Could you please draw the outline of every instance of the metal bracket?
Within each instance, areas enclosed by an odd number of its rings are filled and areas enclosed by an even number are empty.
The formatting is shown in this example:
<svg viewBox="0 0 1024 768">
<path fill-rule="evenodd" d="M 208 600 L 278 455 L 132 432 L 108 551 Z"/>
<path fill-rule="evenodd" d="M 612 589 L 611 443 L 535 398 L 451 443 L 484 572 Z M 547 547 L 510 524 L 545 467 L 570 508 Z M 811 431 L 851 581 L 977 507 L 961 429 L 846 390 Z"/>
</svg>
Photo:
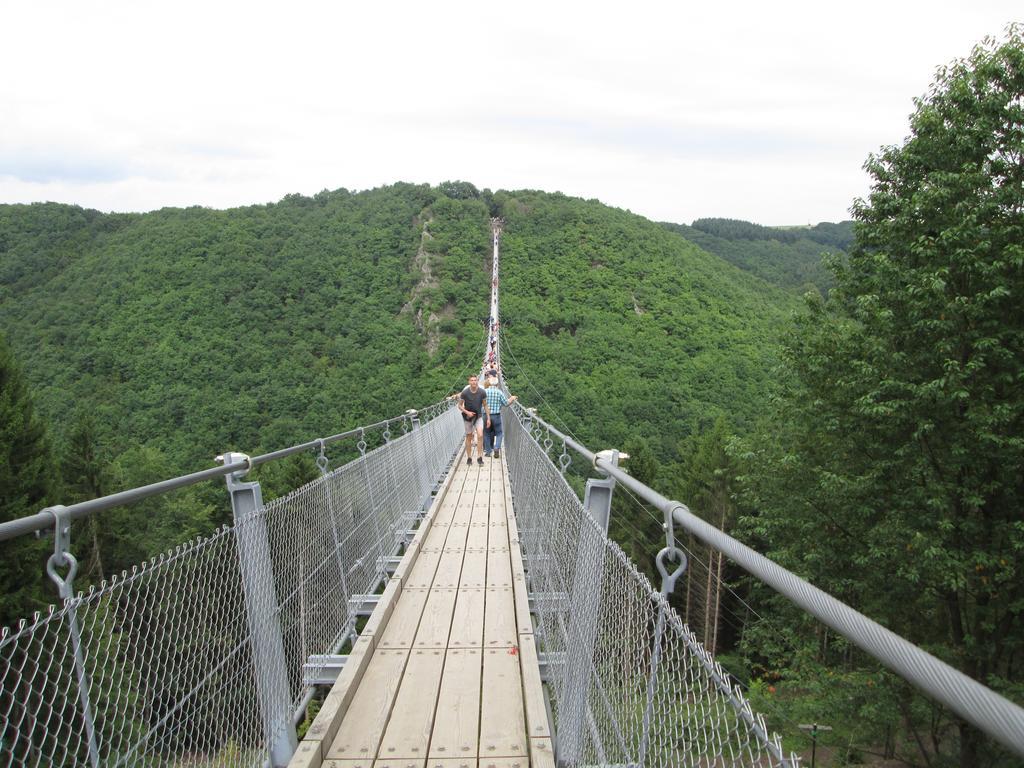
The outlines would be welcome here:
<svg viewBox="0 0 1024 768">
<path fill-rule="evenodd" d="M 316 685 L 334 686 L 349 657 L 347 654 L 327 654 L 325 655 L 311 655 L 308 660 L 303 666 L 302 671 L 303 684 L 307 686 Z"/>
<path fill-rule="evenodd" d="M 670 548 L 666 547 L 659 551 L 656 557 L 656 565 L 657 569 L 662 576 L 662 584 L 661 595 L 667 595 L 674 591 L 675 585 L 678 579 L 686 570 L 688 563 L 687 557 L 679 548 L 675 547 Z M 668 571 L 664 561 L 668 558 L 674 559 L 679 558 L 679 565 L 671 572 Z"/>
<path fill-rule="evenodd" d="M 378 604 L 381 596 L 380 594 L 356 594 L 351 596 L 348 602 L 349 608 L 351 613 L 356 616 L 370 616 Z"/>
<path fill-rule="evenodd" d="M 542 682 L 548 683 L 552 681 L 555 671 L 559 669 L 564 669 L 566 662 L 566 651 L 560 651 L 558 652 L 538 652 L 538 665 Z"/>
<path fill-rule="evenodd" d="M 322 476 L 328 474 L 328 460 L 325 454 L 325 445 L 324 440 L 321 438 L 316 441 L 319 453 L 315 460 L 315 462 Z"/>
<path fill-rule="evenodd" d="M 54 552 L 48 559 L 46 565 L 46 571 L 52 581 L 56 584 L 60 597 L 65 600 L 71 598 L 74 594 L 73 581 L 78 569 L 78 561 L 70 551 L 71 521 L 67 514 L 67 508 L 61 504 L 42 510 L 54 517 Z M 57 567 L 68 567 L 67 573 L 63 576 L 58 573 Z"/>
</svg>

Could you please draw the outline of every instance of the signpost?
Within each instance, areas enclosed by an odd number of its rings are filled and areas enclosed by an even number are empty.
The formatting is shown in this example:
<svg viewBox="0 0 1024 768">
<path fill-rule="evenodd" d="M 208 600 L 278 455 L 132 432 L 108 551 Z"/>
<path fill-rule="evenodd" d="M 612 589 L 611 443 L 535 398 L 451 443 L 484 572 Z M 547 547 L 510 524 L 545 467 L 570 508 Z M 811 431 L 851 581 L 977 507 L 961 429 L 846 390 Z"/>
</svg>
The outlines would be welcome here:
<svg viewBox="0 0 1024 768">
<path fill-rule="evenodd" d="M 810 731 L 812 742 L 811 768 L 815 768 L 816 754 L 816 744 L 819 731 L 833 731 L 832 727 L 815 723 L 811 724 L 799 724 L 799 729 Z"/>
</svg>

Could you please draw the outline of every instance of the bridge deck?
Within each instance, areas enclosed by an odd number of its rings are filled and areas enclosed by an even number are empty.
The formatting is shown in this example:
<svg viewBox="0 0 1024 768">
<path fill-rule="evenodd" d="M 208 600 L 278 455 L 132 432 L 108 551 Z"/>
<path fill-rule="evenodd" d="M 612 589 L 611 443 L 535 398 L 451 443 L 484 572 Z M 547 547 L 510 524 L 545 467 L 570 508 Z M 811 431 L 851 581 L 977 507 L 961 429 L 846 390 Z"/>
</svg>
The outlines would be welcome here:
<svg viewBox="0 0 1024 768">
<path fill-rule="evenodd" d="M 551 737 L 543 697 L 518 537 L 504 458 L 468 466 L 460 453 L 448 478 L 356 644 L 343 671 L 290 765 L 354 768 L 541 768 L 554 765 Z"/>
</svg>

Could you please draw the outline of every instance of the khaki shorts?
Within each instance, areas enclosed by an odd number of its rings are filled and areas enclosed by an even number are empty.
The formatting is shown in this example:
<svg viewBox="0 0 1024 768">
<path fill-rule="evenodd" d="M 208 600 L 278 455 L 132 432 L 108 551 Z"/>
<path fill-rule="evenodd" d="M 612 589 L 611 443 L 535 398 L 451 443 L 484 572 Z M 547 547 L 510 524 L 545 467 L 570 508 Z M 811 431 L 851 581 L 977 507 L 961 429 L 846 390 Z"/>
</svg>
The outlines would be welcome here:
<svg viewBox="0 0 1024 768">
<path fill-rule="evenodd" d="M 474 420 L 470 421 L 463 420 L 466 436 L 473 434 L 474 426 L 478 433 L 482 433 L 482 418 L 478 415 Z"/>
</svg>

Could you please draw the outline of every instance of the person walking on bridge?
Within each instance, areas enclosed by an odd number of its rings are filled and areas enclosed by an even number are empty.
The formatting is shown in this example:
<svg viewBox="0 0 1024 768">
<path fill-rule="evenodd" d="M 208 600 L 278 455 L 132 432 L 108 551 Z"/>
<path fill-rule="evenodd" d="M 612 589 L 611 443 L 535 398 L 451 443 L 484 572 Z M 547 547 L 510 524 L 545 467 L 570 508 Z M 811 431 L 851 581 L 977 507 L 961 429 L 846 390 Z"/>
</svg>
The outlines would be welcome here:
<svg viewBox="0 0 1024 768">
<path fill-rule="evenodd" d="M 483 421 L 482 414 L 489 419 L 487 408 L 487 401 L 484 389 L 478 386 L 479 380 L 477 375 L 469 375 L 468 380 L 468 386 L 463 389 L 459 396 L 458 404 L 464 420 L 466 447 L 467 464 L 472 464 L 473 438 L 476 434 L 478 448 L 477 463 L 481 465 L 484 463 L 481 453 L 483 449 Z"/>
<path fill-rule="evenodd" d="M 517 396 L 506 397 L 505 393 L 499 388 L 497 376 L 489 378 L 486 390 L 486 402 L 488 417 L 484 433 L 484 455 L 491 458 L 493 446 L 493 458 L 499 458 L 503 434 L 501 408 L 516 400 Z"/>
</svg>

